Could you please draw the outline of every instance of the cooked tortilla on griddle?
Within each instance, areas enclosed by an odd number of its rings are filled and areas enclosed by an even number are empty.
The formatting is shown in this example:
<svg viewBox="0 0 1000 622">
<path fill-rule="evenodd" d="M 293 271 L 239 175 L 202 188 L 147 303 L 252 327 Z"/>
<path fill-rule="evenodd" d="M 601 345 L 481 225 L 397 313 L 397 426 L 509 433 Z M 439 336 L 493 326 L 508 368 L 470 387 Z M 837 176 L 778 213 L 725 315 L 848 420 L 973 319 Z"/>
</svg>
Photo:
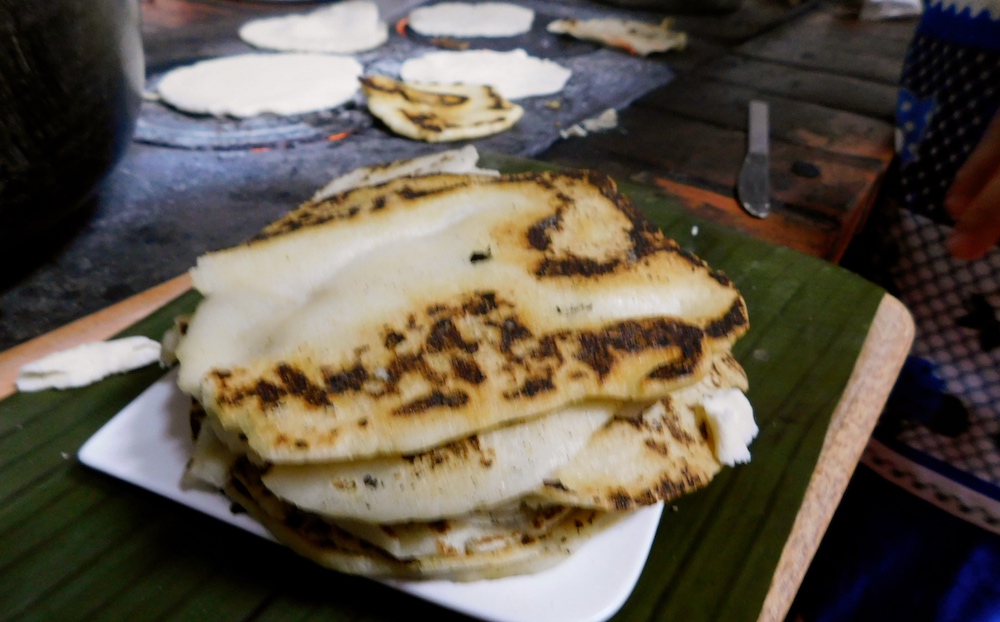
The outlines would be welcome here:
<svg viewBox="0 0 1000 622">
<path fill-rule="evenodd" d="M 503 98 L 492 87 L 481 85 L 412 85 L 380 75 L 360 78 L 369 111 L 385 123 L 395 133 L 409 138 L 431 142 L 446 142 L 479 138 L 499 133 L 512 127 L 524 114 L 523 108 Z"/>
</svg>

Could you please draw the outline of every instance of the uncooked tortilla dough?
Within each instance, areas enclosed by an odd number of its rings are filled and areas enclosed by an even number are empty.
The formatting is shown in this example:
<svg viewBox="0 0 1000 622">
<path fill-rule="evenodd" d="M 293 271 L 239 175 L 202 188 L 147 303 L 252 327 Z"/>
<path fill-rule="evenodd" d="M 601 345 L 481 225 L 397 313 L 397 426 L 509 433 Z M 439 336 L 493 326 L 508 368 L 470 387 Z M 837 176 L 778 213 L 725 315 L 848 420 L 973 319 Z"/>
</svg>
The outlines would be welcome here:
<svg viewBox="0 0 1000 622">
<path fill-rule="evenodd" d="M 571 75 L 571 70 L 552 61 L 529 56 L 522 48 L 506 52 L 487 50 L 445 51 L 434 52 L 403 62 L 400 71 L 401 79 L 405 82 L 417 84 L 471 84 L 491 86 L 505 99 L 514 100 L 528 97 L 553 94 L 562 90 Z"/>
<path fill-rule="evenodd" d="M 508 37 L 527 33 L 531 28 L 534 17 L 534 11 L 514 4 L 499 2 L 489 2 L 474 4 L 462 2 L 445 2 L 429 6 L 417 8 L 410 13 L 408 26 L 417 33 L 426 36 L 477 37 Z"/>
<path fill-rule="evenodd" d="M 388 37 L 388 26 L 380 17 L 377 5 L 369 0 L 351 0 L 318 9 L 306 14 L 298 14 L 255 20 L 246 23 L 239 30 L 240 38 L 255 47 L 280 51 L 338 53 L 346 54 L 371 50 L 384 44 Z"/>
<path fill-rule="evenodd" d="M 165 102 L 186 112 L 219 116 L 250 117 L 266 113 L 293 115 L 333 108 L 351 100 L 361 87 L 358 80 L 362 72 L 362 65 L 352 58 L 317 54 L 249 54 L 225 57 L 200 62 L 170 71 L 159 82 L 157 90 Z"/>
</svg>

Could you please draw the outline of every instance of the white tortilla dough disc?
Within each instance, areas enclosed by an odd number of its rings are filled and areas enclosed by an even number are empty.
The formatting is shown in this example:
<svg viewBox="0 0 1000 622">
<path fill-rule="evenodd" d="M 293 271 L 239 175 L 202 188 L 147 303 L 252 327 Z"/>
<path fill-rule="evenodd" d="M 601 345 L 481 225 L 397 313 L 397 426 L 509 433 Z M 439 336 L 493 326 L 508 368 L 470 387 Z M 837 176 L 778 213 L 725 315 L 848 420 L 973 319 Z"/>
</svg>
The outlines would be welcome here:
<svg viewBox="0 0 1000 622">
<path fill-rule="evenodd" d="M 203 61 L 168 72 L 159 82 L 157 90 L 165 102 L 186 112 L 219 116 L 250 117 L 265 113 L 292 115 L 333 108 L 351 100 L 360 88 L 361 64 L 352 58 L 315 54 L 246 54 Z"/>
<path fill-rule="evenodd" d="M 552 61 L 530 56 L 521 48 L 507 52 L 500 52 L 489 50 L 445 51 L 434 52 L 405 61 L 400 68 L 401 79 L 405 82 L 419 84 L 470 84 L 492 86 L 500 95 L 509 100 L 523 99 L 528 97 L 554 94 L 562 90 L 571 75 L 572 71 Z"/>
<path fill-rule="evenodd" d="M 246 23 L 239 30 L 240 39 L 258 48 L 281 51 L 335 53 L 347 54 L 375 49 L 385 43 L 388 37 L 388 26 L 380 17 L 377 5 L 369 0 L 351 0 L 315 10 L 309 13 L 254 20 Z"/>
<path fill-rule="evenodd" d="M 429 6 L 417 8 L 410 13 L 408 26 L 417 33 L 426 36 L 477 37 L 509 37 L 527 33 L 531 28 L 534 17 L 533 10 L 514 4 L 499 2 L 488 2 L 475 4 L 462 2 L 445 2 Z"/>
</svg>

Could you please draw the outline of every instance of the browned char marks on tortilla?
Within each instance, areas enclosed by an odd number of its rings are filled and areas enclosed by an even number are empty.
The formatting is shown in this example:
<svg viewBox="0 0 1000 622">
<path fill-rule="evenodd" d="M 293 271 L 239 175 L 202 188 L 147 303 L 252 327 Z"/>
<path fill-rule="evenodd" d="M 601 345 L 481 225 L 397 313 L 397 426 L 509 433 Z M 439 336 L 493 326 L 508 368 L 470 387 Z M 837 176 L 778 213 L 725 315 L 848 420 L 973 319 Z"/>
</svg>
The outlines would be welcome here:
<svg viewBox="0 0 1000 622">
<path fill-rule="evenodd" d="M 338 400 L 364 398 L 383 404 L 386 412 L 411 418 L 432 411 L 462 411 L 479 399 L 501 399 L 513 402 L 535 400 L 576 383 L 603 382 L 626 361 L 655 352 L 658 361 L 671 361 L 656 372 L 668 380 L 699 370 L 704 357 L 703 330 L 670 318 L 657 317 L 617 321 L 591 328 L 565 329 L 537 334 L 513 304 L 491 291 L 478 291 L 446 304 L 436 303 L 406 319 L 405 325 L 382 326 L 379 340 L 372 349 L 359 349 L 345 364 L 315 366 L 307 373 L 307 363 L 282 362 L 260 375 L 220 372 L 215 373 L 216 397 L 220 404 L 235 405 L 254 399 L 265 416 L 286 402 L 295 402 L 298 408 L 336 418 Z"/>
<path fill-rule="evenodd" d="M 413 204 L 419 199 L 448 192 L 466 183 L 461 176 L 450 176 L 445 175 L 437 179 L 435 183 L 422 185 L 418 188 L 407 178 L 398 179 L 382 185 L 358 188 L 318 201 L 308 201 L 289 213 L 281 219 L 269 225 L 250 240 L 250 244 L 267 240 L 292 232 L 330 222 L 352 220 L 369 213 L 390 209 L 404 208 Z M 386 167 L 373 167 L 374 172 Z"/>
<path fill-rule="evenodd" d="M 596 372 L 601 377 L 605 377 L 612 371 L 620 352 L 633 353 L 650 350 L 676 349 L 676 362 L 672 366 L 689 373 L 699 366 L 703 356 L 703 332 L 697 327 L 663 318 L 646 318 L 637 320 L 625 320 L 604 328 L 600 331 L 580 331 L 578 358 Z"/>
<path fill-rule="evenodd" d="M 393 411 L 394 414 L 401 415 L 407 415 L 418 414 L 436 408 L 444 408 L 453 409 L 464 406 L 468 403 L 469 397 L 467 393 L 455 391 L 457 392 L 446 393 L 436 390 L 428 395 L 411 401 Z"/>
<path fill-rule="evenodd" d="M 483 446 L 480 442 L 478 435 L 473 435 L 418 454 L 404 455 L 403 459 L 427 471 L 431 471 L 440 466 L 456 460 L 460 463 L 468 462 L 471 457 L 475 457 L 480 465 L 484 468 L 491 468 L 496 458 L 495 450 Z"/>
<path fill-rule="evenodd" d="M 652 255 L 659 253 L 673 253 L 694 267 L 708 268 L 703 261 L 682 249 L 672 240 L 668 238 L 626 197 L 619 192 L 613 180 L 605 175 L 591 171 L 569 171 L 560 175 L 577 179 L 596 188 L 625 218 L 628 223 L 625 233 L 629 241 L 628 248 L 613 255 L 600 259 L 582 257 L 567 250 L 557 251 L 553 249 L 553 234 L 561 229 L 567 212 L 573 207 L 574 199 L 558 191 L 554 199 L 558 204 L 551 215 L 540 220 L 528 227 L 526 235 L 528 245 L 544 255 L 535 269 L 535 275 L 541 278 L 574 277 L 590 278 L 613 274 L 622 271 Z M 543 174 L 532 180 L 545 187 L 553 187 L 551 181 Z M 713 278 L 726 285 L 725 276 L 713 274 Z"/>
<path fill-rule="evenodd" d="M 744 333 L 748 329 L 749 325 L 748 315 L 745 303 L 742 297 L 737 297 L 726 314 L 710 323 L 705 329 L 706 335 L 711 338 L 720 338 L 731 335 L 739 335 Z"/>
<path fill-rule="evenodd" d="M 416 560 L 400 560 L 390 555 L 384 549 L 352 535 L 316 514 L 301 509 L 279 498 L 262 484 L 261 479 L 262 471 L 245 458 L 240 458 L 233 467 L 226 491 L 231 497 L 235 492 L 238 500 L 252 502 L 256 512 L 262 514 L 255 517 L 275 522 L 295 532 L 296 536 L 325 552 L 333 552 L 370 557 L 398 565 L 404 569 Z"/>
<path fill-rule="evenodd" d="M 683 464 L 678 473 L 665 477 L 651 486 L 640 492 L 631 493 L 624 489 L 620 489 L 608 492 L 606 498 L 597 504 L 607 509 L 615 511 L 627 511 L 638 507 L 651 505 L 661 501 L 669 501 L 680 497 L 703 487 L 710 481 L 712 477 L 693 473 L 687 464 Z"/>
<path fill-rule="evenodd" d="M 459 106 L 465 104 L 469 98 L 460 94 L 448 93 L 433 93 L 406 86 L 401 82 L 380 76 L 360 78 L 361 83 L 368 89 L 390 95 L 397 95 L 408 101 L 416 103 L 426 103 L 444 106 Z"/>
<path fill-rule="evenodd" d="M 216 370 L 211 373 L 220 389 L 218 398 L 221 404 L 236 404 L 255 397 L 264 408 L 272 407 L 290 396 L 314 407 L 330 406 L 329 394 L 327 389 L 310 381 L 304 372 L 286 363 L 280 363 L 275 368 L 274 380 L 261 379 L 245 387 L 232 386 L 231 380 L 232 376 L 231 372 L 224 370 Z"/>
</svg>

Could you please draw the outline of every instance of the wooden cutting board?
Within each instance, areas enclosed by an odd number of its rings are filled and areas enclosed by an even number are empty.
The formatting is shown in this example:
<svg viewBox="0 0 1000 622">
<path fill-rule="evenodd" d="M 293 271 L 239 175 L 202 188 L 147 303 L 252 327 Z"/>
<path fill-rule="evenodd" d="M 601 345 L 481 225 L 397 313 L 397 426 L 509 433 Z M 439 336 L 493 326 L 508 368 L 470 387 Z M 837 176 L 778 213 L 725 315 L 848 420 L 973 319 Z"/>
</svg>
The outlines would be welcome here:
<svg viewBox="0 0 1000 622">
<path fill-rule="evenodd" d="M 782 620 L 837 506 L 911 344 L 915 327 L 901 302 L 835 266 L 694 219 L 661 193 L 642 187 L 623 188 L 669 235 L 731 276 L 747 298 L 752 330 L 735 351 L 750 376 L 751 394 L 762 430 L 750 465 L 726 471 L 704 491 L 678 501 L 679 512 L 667 512 L 640 583 L 616 620 L 680 619 Z M 157 374 L 149 369 L 137 380 L 106 380 L 116 388 L 15 396 L 0 403 L 0 456 L 0 505 L 10 516 L 0 512 L 0 551 L 25 549 L 12 567 L 5 566 L 0 552 L 0 600 L 16 595 L 22 611 L 39 614 L 78 602 L 75 595 L 95 584 L 117 585 L 116 573 L 151 572 L 150 584 L 131 595 L 91 592 L 115 612 L 131 599 L 156 598 L 158 584 L 189 581 L 194 568 L 213 563 L 214 581 L 193 584 L 175 598 L 185 607 L 200 605 L 236 609 L 306 612 L 317 608 L 344 616 L 365 605 L 357 582 L 332 601 L 297 592 L 272 571 L 250 594 L 247 576 L 213 549 L 225 546 L 229 556 L 257 546 L 221 530 L 193 550 L 131 536 L 193 518 L 166 504 L 146 518 L 134 516 L 148 500 L 123 483 L 106 481 L 69 461 L 76 447 Z M 19 365 L 57 349 L 127 331 L 158 336 L 177 309 L 160 307 L 187 291 L 191 283 L 185 275 L 0 355 L 0 377 L 7 392 Z M 42 517 L 74 527 L 52 532 L 73 542 L 69 549 L 26 545 L 14 526 Z M 49 489 L 85 499 L 52 514 Z M 94 522 L 85 498 L 107 498 L 100 506 L 112 515 Z M 90 571 L 90 562 L 111 555 L 108 569 Z M 196 300 L 189 294 L 173 305 L 192 306 Z M 332 584 L 349 579 L 321 575 Z M 52 456 L 57 442 L 63 459 Z M 285 556 L 268 563 L 289 564 Z M 161 527 L 144 526 L 159 519 Z"/>
</svg>

